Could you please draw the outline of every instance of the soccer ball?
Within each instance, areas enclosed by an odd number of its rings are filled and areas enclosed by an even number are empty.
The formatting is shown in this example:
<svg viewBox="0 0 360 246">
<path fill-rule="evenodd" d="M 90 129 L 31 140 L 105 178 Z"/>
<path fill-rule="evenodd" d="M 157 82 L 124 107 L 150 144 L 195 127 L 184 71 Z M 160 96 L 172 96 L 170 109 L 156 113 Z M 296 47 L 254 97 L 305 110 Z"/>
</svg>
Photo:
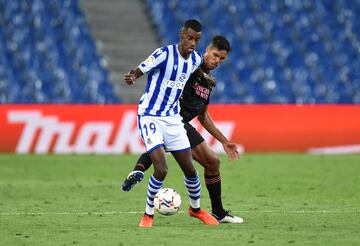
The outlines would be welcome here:
<svg viewBox="0 0 360 246">
<path fill-rule="evenodd" d="M 181 198 L 179 194 L 174 189 L 170 188 L 163 188 L 155 195 L 154 202 L 154 207 L 160 214 L 165 215 L 171 215 L 176 214 L 179 210 L 181 203 Z"/>
</svg>

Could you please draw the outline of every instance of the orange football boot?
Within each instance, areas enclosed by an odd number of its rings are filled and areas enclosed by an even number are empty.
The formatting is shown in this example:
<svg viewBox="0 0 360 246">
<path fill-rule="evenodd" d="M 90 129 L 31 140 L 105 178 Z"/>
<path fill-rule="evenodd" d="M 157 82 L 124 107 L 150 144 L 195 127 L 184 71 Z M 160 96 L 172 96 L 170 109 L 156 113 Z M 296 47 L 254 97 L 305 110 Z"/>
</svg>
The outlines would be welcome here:
<svg viewBox="0 0 360 246">
<path fill-rule="evenodd" d="M 139 227 L 147 228 L 152 227 L 153 221 L 153 217 L 146 214 L 144 214 L 139 224 Z"/>
<path fill-rule="evenodd" d="M 193 211 L 191 207 L 188 210 L 188 214 L 192 217 L 198 218 L 200 220 L 205 224 L 208 225 L 219 225 L 219 223 L 217 219 L 207 212 L 205 210 L 201 209 L 199 211 L 195 212 Z"/>
</svg>

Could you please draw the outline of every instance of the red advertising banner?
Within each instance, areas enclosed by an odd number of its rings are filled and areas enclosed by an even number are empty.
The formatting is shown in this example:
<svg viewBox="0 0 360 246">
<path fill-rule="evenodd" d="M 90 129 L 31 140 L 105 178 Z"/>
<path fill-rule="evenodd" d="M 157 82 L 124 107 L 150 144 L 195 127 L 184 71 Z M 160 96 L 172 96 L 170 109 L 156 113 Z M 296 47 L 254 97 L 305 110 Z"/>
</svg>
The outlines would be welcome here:
<svg viewBox="0 0 360 246">
<path fill-rule="evenodd" d="M 281 151 L 323 153 L 360 152 L 360 105 L 215 105 L 208 110 L 215 119 L 220 119 L 224 121 L 231 121 L 236 125 L 232 134 L 232 140 L 239 143 L 243 144 L 247 152 L 283 152 Z"/>
<path fill-rule="evenodd" d="M 0 105 L 0 152 L 33 153 L 43 154 L 52 153 L 93 153 L 106 154 L 139 153 L 145 150 L 137 129 L 137 122 L 136 105 Z M 297 152 L 313 152 L 317 153 L 328 152 L 360 152 L 360 105 L 305 105 L 301 106 L 293 105 L 210 105 L 209 111 L 218 127 L 228 138 L 242 146 L 246 152 L 282 152 L 286 151 Z M 193 123 L 211 146 L 217 152 L 223 152 L 221 145 L 195 120 Z"/>
</svg>

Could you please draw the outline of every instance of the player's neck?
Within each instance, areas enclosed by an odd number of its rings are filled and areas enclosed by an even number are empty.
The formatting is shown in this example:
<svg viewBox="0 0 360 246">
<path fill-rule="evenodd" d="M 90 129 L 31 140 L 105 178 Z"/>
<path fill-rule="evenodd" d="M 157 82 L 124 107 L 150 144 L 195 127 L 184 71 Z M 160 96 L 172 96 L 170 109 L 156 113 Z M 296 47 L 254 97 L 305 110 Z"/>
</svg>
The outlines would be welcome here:
<svg viewBox="0 0 360 246">
<path fill-rule="evenodd" d="M 181 57 L 185 60 L 187 60 L 189 58 L 190 54 L 185 51 L 184 50 L 180 44 L 178 44 L 177 47 L 177 49 Z"/>
<path fill-rule="evenodd" d="M 202 70 L 202 71 L 206 73 L 207 74 L 209 74 L 211 70 L 212 69 L 208 69 L 205 65 L 205 63 L 204 63 L 200 66 Z"/>
</svg>

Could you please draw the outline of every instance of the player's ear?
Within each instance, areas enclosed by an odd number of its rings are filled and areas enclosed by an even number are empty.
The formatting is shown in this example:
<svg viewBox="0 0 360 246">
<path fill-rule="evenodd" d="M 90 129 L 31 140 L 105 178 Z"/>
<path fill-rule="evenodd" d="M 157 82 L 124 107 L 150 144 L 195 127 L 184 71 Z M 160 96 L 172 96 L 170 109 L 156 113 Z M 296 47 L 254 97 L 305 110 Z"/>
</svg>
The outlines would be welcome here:
<svg viewBox="0 0 360 246">
<path fill-rule="evenodd" d="M 205 53 L 209 54 L 212 48 L 211 44 L 210 46 L 209 44 L 206 48 Z"/>
<path fill-rule="evenodd" d="M 185 34 L 185 30 L 183 27 L 180 31 L 180 38 L 183 39 Z"/>
</svg>

